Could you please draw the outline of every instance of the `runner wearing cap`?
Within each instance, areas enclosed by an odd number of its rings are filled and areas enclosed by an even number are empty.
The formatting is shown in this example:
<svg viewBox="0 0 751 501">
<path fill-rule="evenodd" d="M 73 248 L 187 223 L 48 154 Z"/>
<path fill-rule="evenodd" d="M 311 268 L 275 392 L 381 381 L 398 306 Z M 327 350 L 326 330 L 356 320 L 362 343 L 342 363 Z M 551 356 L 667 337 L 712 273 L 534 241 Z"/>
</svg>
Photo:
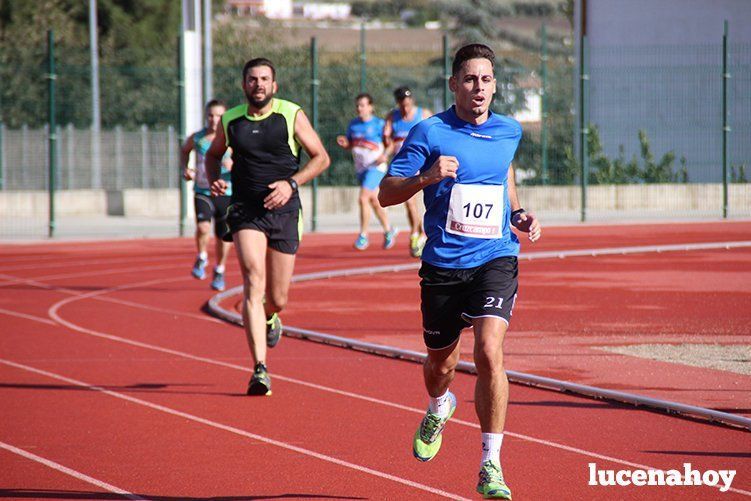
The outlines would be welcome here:
<svg viewBox="0 0 751 501">
<path fill-rule="evenodd" d="M 417 106 L 414 100 L 412 91 L 405 85 L 394 90 L 394 96 L 397 106 L 387 116 L 383 134 L 386 145 L 385 155 L 394 157 L 399 151 L 410 130 L 422 120 L 431 116 L 432 112 L 428 109 Z M 422 221 L 417 208 L 417 200 L 415 196 L 404 202 L 411 230 L 410 241 L 410 254 L 414 257 L 420 257 L 426 240 Z"/>
</svg>

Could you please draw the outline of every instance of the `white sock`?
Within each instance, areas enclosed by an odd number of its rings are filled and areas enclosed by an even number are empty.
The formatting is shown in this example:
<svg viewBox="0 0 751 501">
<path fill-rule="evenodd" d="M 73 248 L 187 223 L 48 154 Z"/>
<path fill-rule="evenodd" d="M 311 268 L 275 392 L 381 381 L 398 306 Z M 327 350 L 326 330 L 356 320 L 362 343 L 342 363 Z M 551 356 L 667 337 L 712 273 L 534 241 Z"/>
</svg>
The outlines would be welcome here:
<svg viewBox="0 0 751 501">
<path fill-rule="evenodd" d="M 494 461 L 496 464 L 500 465 L 500 452 L 504 434 L 502 433 L 482 433 L 482 456 L 481 465 L 490 460 Z"/>
<path fill-rule="evenodd" d="M 429 406 L 429 410 L 433 413 L 438 415 L 444 417 L 448 416 L 450 411 L 451 405 L 451 401 L 448 389 L 444 394 L 436 398 L 430 397 Z"/>
<path fill-rule="evenodd" d="M 198 256 L 201 260 L 207 261 L 208 259 L 208 253 L 204 251 L 199 253 Z"/>
<path fill-rule="evenodd" d="M 223 265 L 219 265 L 215 266 L 214 270 L 216 273 L 223 274 L 225 271 L 225 266 Z"/>
</svg>

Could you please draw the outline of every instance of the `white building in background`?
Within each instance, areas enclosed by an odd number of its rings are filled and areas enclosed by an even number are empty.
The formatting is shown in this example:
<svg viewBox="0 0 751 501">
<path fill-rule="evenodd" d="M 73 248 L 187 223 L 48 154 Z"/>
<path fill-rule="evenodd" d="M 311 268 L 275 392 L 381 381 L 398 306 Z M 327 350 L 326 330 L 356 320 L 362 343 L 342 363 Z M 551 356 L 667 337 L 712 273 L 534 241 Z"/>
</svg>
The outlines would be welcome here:
<svg viewBox="0 0 751 501">
<path fill-rule="evenodd" d="M 351 4 L 343 2 L 313 2 L 298 1 L 293 4 L 292 0 L 226 0 L 225 10 L 240 16 L 263 17 L 271 19 L 290 19 L 294 17 L 317 20 L 329 19 L 340 20 L 349 18 L 351 13 Z"/>
<path fill-rule="evenodd" d="M 351 5 L 348 3 L 323 3 L 299 2 L 295 4 L 295 14 L 303 18 L 319 20 L 324 19 L 335 19 L 339 20 L 349 18 L 351 13 Z"/>
<path fill-rule="evenodd" d="M 232 12 L 238 15 L 257 16 L 264 16 L 271 19 L 288 19 L 293 17 L 293 5 L 292 0 L 226 0 L 226 11 Z"/>
</svg>

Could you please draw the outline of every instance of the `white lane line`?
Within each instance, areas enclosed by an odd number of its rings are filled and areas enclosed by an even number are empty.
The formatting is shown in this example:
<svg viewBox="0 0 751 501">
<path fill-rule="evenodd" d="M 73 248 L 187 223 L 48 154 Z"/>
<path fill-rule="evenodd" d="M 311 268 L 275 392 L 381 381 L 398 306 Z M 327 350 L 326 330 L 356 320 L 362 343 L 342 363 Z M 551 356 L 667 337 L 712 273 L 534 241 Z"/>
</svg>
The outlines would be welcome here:
<svg viewBox="0 0 751 501">
<path fill-rule="evenodd" d="M 116 298 L 95 296 L 90 296 L 91 299 L 134 307 L 136 308 L 173 315 L 177 315 L 214 323 L 224 323 L 223 321 L 212 316 L 204 314 L 195 314 L 182 311 L 158 307 Z M 43 289 L 50 290 L 74 296 L 82 296 L 90 294 L 66 288 L 40 282 L 30 279 L 11 277 L 11 281 L 6 285 L 15 284 L 25 284 L 34 286 Z M 188 276 L 182 277 L 175 277 L 168 279 L 162 279 L 157 283 L 164 283 L 184 280 L 189 281 L 194 279 Z M 111 288 L 101 289 L 111 291 Z M 5 276 L 0 274 L 0 278 Z M 0 284 L 1 286 L 7 284 Z"/>
<path fill-rule="evenodd" d="M 168 354 L 196 361 L 246 372 L 250 372 L 249 368 L 243 366 L 146 343 L 96 331 L 79 326 L 60 317 L 58 310 L 67 303 L 86 298 L 79 296 L 65 299 L 51 306 L 49 310 L 50 317 L 64 326 L 81 333 L 150 350 Z M 425 408 L 416 408 L 347 391 L 316 384 L 274 373 L 275 379 L 325 392 L 348 397 L 413 413 L 422 416 L 425 412 Z M 592 458 L 641 469 L 661 470 L 653 467 L 559 443 L 509 431 L 503 432 L 518 439 L 543 445 Z M 452 418 L 452 422 L 475 429 L 480 429 L 479 424 L 472 422 Z M 149 285 L 160 280 L 124 285 L 111 290 Z M 751 492 L 732 488 L 730 490 L 737 493 L 751 496 Z M 88 296 L 107 293 L 108 289 L 87 293 Z"/>
<path fill-rule="evenodd" d="M 28 459 L 44 465 L 52 469 L 115 494 L 122 495 L 125 499 L 142 500 L 146 499 L 131 493 L 123 489 L 97 479 L 78 471 L 37 455 L 6 443 L 0 441 L 0 448 L 21 456 Z"/>
<path fill-rule="evenodd" d="M 53 379 L 101 393 L 129 402 L 192 421 L 254 440 L 354 470 L 363 473 L 402 484 L 420 490 L 452 499 L 468 499 L 455 494 L 363 466 L 277 440 L 181 411 L 97 386 L 40 369 L 3 359 L 0 359 L 0 363 L 19 369 L 38 374 Z"/>
<path fill-rule="evenodd" d="M 32 270 L 47 268 L 79 267 L 103 264 L 115 264 L 145 262 L 143 263 L 168 261 L 175 262 L 186 257 L 184 254 L 180 256 L 173 256 L 149 257 L 145 256 L 141 257 L 129 258 L 95 259 L 90 260 L 78 258 L 67 261 L 58 261 L 50 263 L 39 263 L 5 267 L 0 268 L 1 272 L 6 273 L 11 271 Z M 185 261 L 186 269 L 189 269 L 195 256 L 191 254 Z"/>
<path fill-rule="evenodd" d="M 115 298 L 97 296 L 90 299 L 128 306 L 140 309 L 162 313 L 177 316 L 181 316 L 204 321 L 221 324 L 226 323 L 221 320 L 209 315 L 203 314 L 195 314 L 167 308 L 163 308 Z M 181 278 L 172 281 L 187 280 L 191 280 L 191 277 Z"/>
<path fill-rule="evenodd" d="M 0 314 L 4 314 L 18 317 L 43 323 L 54 326 L 58 325 L 53 321 L 43 317 L 39 317 L 32 315 L 6 309 L 0 308 Z"/>
<path fill-rule="evenodd" d="M 146 267 L 142 267 L 144 266 L 101 270 L 97 270 L 86 272 L 56 274 L 37 277 L 32 277 L 32 280 L 53 280 L 94 276 L 109 275 L 114 274 L 136 272 L 147 272 L 185 267 L 183 263 L 178 264 L 172 263 L 174 264 Z"/>
<path fill-rule="evenodd" d="M 49 309 L 50 316 L 70 329 L 86 334 L 169 354 L 193 360 L 243 371 L 249 372 L 248 368 L 241 366 L 144 343 L 83 328 L 62 319 L 56 312 L 62 305 L 81 299 L 97 299 L 97 295 L 124 289 L 177 280 L 175 279 L 161 279 L 124 285 L 83 294 L 77 291 L 71 291 L 76 296 L 57 303 Z M 310 383 L 276 374 L 276 378 L 287 382 L 341 395 L 424 415 L 424 409 L 418 409 L 349 392 Z M 624 465 L 650 469 L 658 469 L 621 459 L 529 436 L 506 431 L 506 433 L 520 439 L 549 446 L 563 450 Z M 751 242 L 726 242 L 719 244 L 713 244 L 710 248 L 723 248 L 742 247 Z M 476 428 L 480 428 L 477 424 L 457 420 L 453 420 L 460 424 Z M 554 255 L 546 253 L 539 253 L 539 258 L 554 257 L 561 257 L 559 252 Z M 730 490 L 737 493 L 751 496 L 751 492 L 732 488 Z M 601 249 L 607 254 L 616 249 Z M 624 253 L 622 249 L 618 249 L 616 253 Z M 55 288 L 44 284 L 39 284 L 48 288 Z M 644 252 L 644 248 L 638 248 L 640 252 Z"/>
</svg>

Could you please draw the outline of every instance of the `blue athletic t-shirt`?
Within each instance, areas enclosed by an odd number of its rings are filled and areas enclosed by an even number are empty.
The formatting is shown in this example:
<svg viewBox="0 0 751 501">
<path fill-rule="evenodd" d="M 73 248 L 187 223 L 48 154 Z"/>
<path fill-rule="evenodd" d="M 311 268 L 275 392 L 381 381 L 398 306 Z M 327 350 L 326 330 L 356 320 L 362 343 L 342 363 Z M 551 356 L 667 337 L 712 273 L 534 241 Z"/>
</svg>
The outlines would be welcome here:
<svg viewBox="0 0 751 501">
<path fill-rule="evenodd" d="M 470 268 L 482 265 L 498 257 L 519 255 L 519 241 L 510 228 L 510 203 L 507 191 L 508 172 L 522 134 L 522 129 L 517 120 L 490 112 L 487 121 L 480 125 L 474 125 L 459 119 L 453 106 L 447 110 L 422 121 L 413 127 L 399 152 L 393 160 L 388 171 L 389 176 L 409 177 L 428 170 L 440 155 L 457 157 L 458 162 L 457 179 L 447 178 L 423 189 L 425 207 L 424 228 L 428 238 L 421 257 L 424 261 L 435 266 L 447 268 Z"/>
<path fill-rule="evenodd" d="M 383 139 L 383 130 L 385 121 L 381 118 L 374 116 L 366 122 L 359 117 L 352 120 L 349 124 L 347 130 L 346 137 L 350 141 L 356 172 L 360 173 L 370 168 L 378 167 L 377 160 L 382 154 L 384 150 Z M 383 170 L 385 173 L 385 164 Z"/>
<path fill-rule="evenodd" d="M 415 125 L 423 120 L 423 109 L 420 107 L 416 107 L 412 120 L 408 120 L 403 117 L 399 109 L 395 109 L 391 111 L 392 127 L 392 138 L 394 145 L 394 154 L 398 153 L 403 143 L 410 131 Z"/>
</svg>

